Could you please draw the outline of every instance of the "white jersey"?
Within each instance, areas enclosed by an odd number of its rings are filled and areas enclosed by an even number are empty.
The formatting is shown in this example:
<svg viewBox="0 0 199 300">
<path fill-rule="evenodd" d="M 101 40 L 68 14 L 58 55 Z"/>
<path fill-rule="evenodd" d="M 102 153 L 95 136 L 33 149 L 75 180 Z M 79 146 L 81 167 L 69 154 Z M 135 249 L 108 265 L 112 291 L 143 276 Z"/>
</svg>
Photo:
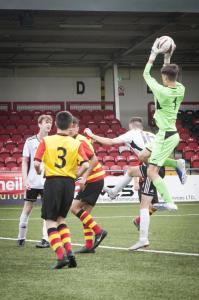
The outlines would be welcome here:
<svg viewBox="0 0 199 300">
<path fill-rule="evenodd" d="M 44 185 L 44 181 L 43 174 L 39 175 L 37 174 L 35 169 L 34 166 L 34 157 L 37 149 L 40 142 L 37 137 L 36 135 L 33 136 L 27 139 L 24 145 L 23 152 L 23 157 L 28 157 L 29 159 L 29 163 L 28 180 L 31 188 L 38 189 L 43 189 Z"/>
<path fill-rule="evenodd" d="M 129 147 L 137 154 L 148 146 L 154 140 L 155 136 L 153 133 L 141 130 L 142 129 L 133 129 L 131 130 L 130 130 L 124 134 L 120 135 L 118 138 L 120 141 L 124 143 Z"/>
</svg>

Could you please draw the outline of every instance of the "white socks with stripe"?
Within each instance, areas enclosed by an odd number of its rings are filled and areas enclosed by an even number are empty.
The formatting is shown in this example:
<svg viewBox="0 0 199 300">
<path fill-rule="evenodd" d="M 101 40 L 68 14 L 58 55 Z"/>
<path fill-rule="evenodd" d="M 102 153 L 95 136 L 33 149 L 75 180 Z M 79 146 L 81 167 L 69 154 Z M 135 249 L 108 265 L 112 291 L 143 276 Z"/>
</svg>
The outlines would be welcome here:
<svg viewBox="0 0 199 300">
<path fill-rule="evenodd" d="M 47 242 L 48 240 L 48 236 L 47 231 L 46 222 L 47 221 L 43 220 L 43 224 L 42 235 L 42 239 L 46 240 Z"/>
<path fill-rule="evenodd" d="M 18 239 L 26 239 L 27 231 L 28 227 L 27 229 L 28 225 L 29 215 L 25 214 L 27 213 L 22 212 L 21 217 L 20 215 L 19 230 Z"/>
<path fill-rule="evenodd" d="M 145 208 L 141 209 L 140 210 L 140 241 L 144 242 L 147 241 L 148 241 L 148 236 L 150 220 L 149 209 Z"/>
<path fill-rule="evenodd" d="M 116 194 L 129 184 L 132 180 L 133 177 L 129 176 L 128 173 L 128 171 L 121 179 L 120 177 L 120 181 L 113 189 L 113 193 Z"/>
</svg>

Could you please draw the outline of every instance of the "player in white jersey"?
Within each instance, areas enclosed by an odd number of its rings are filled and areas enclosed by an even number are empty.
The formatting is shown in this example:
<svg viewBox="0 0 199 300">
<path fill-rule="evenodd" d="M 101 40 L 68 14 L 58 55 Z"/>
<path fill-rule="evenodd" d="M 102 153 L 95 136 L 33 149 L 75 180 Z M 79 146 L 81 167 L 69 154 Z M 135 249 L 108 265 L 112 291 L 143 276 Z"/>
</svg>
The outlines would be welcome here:
<svg viewBox="0 0 199 300">
<path fill-rule="evenodd" d="M 125 175 L 121 179 L 116 186 L 112 189 L 105 187 L 104 189 L 108 194 L 111 199 L 115 198 L 119 191 L 131 182 L 133 177 L 143 177 L 144 180 L 141 191 L 140 217 L 140 238 L 139 242 L 134 245 L 129 250 L 136 250 L 139 248 L 144 247 L 149 245 L 148 237 L 149 219 L 149 212 L 152 208 L 151 202 L 154 197 L 157 198 L 157 193 L 156 189 L 151 181 L 147 177 L 147 165 L 143 164 L 135 167 L 129 167 Z M 133 151 L 137 153 L 140 158 L 143 152 L 145 153 L 146 151 L 150 153 L 150 144 L 153 142 L 154 136 L 153 134 L 149 132 L 143 131 L 142 119 L 133 117 L 129 123 L 129 131 L 124 134 L 112 139 L 98 136 L 92 133 L 91 129 L 85 129 L 84 133 L 93 139 L 102 144 L 109 145 L 113 145 L 123 143 L 127 144 Z M 159 175 L 164 178 L 164 168 L 160 168 Z M 142 156 L 145 157 L 145 155 Z"/>
<path fill-rule="evenodd" d="M 17 243 L 18 246 L 24 246 L 26 238 L 27 233 L 29 216 L 33 208 L 33 203 L 37 200 L 38 196 L 44 197 L 43 196 L 44 178 L 44 174 L 38 175 L 35 170 L 34 165 L 34 159 L 35 153 L 37 149 L 41 139 L 46 136 L 47 136 L 51 129 L 52 125 L 52 117 L 49 115 L 41 115 L 38 119 L 38 123 L 39 131 L 37 135 L 32 136 L 26 140 L 24 145 L 22 157 L 22 174 L 25 193 L 25 199 L 23 209 L 20 217 L 18 238 Z M 48 240 L 48 238 L 45 221 L 43 223 L 43 236 L 40 243 L 35 244 L 37 248 L 45 248 L 50 247 Z"/>
<path fill-rule="evenodd" d="M 85 129 L 85 133 L 90 137 L 100 143 L 106 145 L 115 145 L 119 144 L 124 143 L 136 153 L 137 155 L 150 144 L 153 140 L 155 136 L 153 133 L 149 132 L 143 130 L 142 118 L 138 117 L 132 117 L 129 122 L 129 131 L 115 138 L 107 138 L 96 135 L 93 134 L 89 128 Z"/>
</svg>

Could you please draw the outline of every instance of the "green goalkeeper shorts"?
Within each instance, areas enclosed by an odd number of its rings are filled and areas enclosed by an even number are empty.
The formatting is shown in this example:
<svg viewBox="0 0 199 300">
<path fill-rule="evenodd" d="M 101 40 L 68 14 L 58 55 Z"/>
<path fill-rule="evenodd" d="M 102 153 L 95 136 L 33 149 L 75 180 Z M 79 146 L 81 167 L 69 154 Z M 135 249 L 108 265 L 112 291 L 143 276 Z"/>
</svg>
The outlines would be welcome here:
<svg viewBox="0 0 199 300">
<path fill-rule="evenodd" d="M 149 159 L 149 163 L 152 164 L 159 166 L 163 166 L 166 159 L 170 157 L 171 153 L 173 152 L 175 148 L 178 144 L 180 139 L 177 131 L 159 131 L 156 135 L 154 140 L 150 146 L 152 153 L 151 151 L 151 155 Z"/>
</svg>

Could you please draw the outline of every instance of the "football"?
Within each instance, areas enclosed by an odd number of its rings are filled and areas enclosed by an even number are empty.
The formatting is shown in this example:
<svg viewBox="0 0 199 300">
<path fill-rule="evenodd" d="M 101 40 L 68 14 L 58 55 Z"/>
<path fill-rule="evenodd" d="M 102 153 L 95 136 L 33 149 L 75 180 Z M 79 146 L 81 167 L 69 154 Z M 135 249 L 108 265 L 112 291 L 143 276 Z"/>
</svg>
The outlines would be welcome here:
<svg viewBox="0 0 199 300">
<path fill-rule="evenodd" d="M 171 37 L 167 36 L 163 36 L 159 38 L 159 46 L 158 44 L 159 49 L 161 49 L 163 53 L 166 53 L 170 51 L 173 44 L 175 44 L 173 39 Z"/>
</svg>

